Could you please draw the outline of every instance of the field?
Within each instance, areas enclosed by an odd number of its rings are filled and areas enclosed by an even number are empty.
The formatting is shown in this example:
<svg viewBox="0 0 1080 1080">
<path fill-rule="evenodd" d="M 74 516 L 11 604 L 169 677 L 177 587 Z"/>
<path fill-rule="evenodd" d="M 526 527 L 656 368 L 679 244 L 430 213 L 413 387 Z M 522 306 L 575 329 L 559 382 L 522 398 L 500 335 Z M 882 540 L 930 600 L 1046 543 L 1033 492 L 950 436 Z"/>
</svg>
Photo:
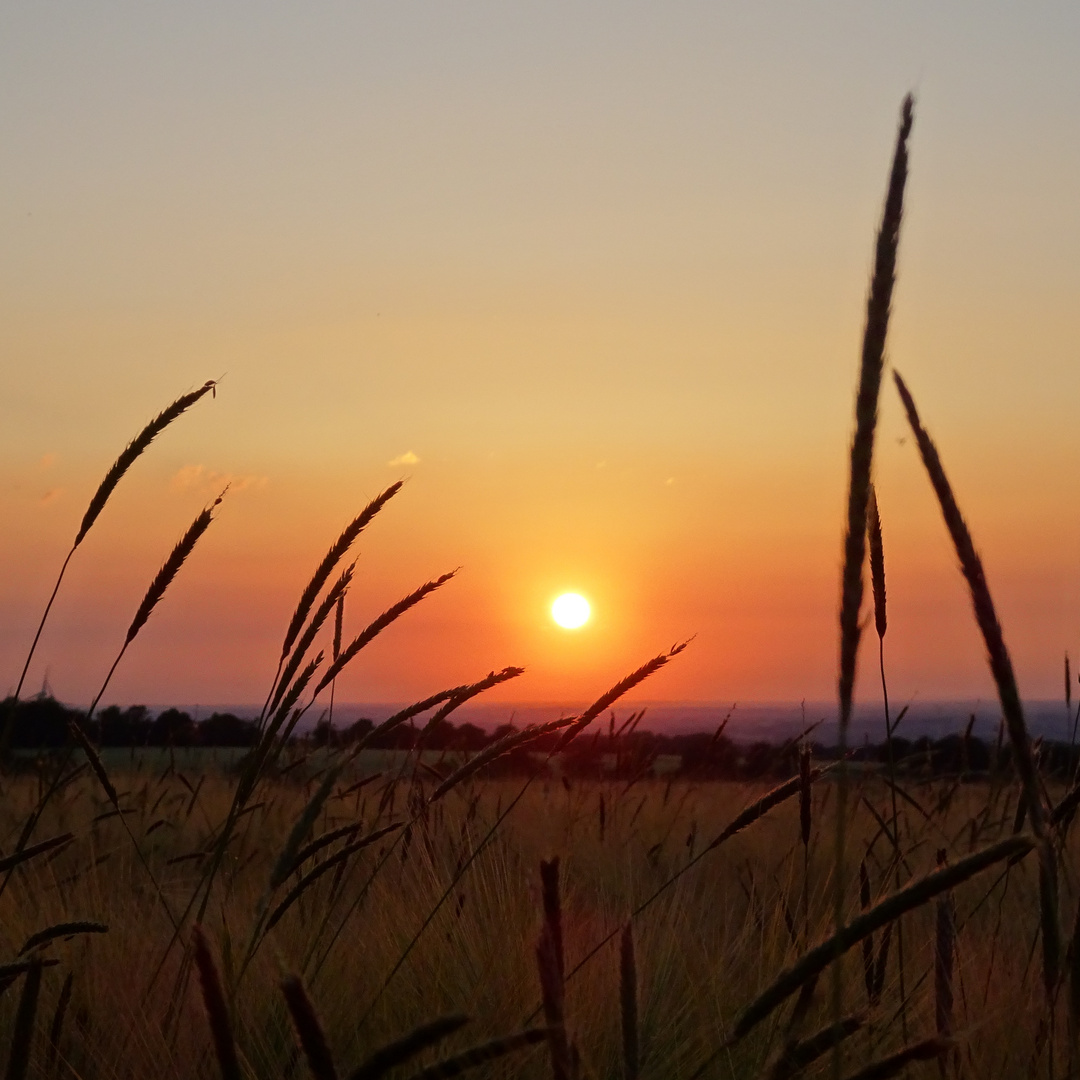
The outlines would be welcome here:
<svg viewBox="0 0 1080 1080">
<path fill-rule="evenodd" d="M 680 644 L 646 662 L 578 715 L 499 734 L 463 754 L 431 752 L 452 712 L 522 671 L 511 667 L 439 693 L 340 743 L 294 738 L 306 713 L 332 695 L 336 677 L 365 646 L 454 575 L 425 583 L 344 642 L 341 616 L 354 569 L 344 561 L 358 536 L 402 486 L 391 485 L 344 528 L 300 596 L 249 752 L 97 752 L 104 721 L 96 712 L 115 670 L 211 523 L 219 498 L 195 519 L 152 582 L 94 702 L 65 720 L 67 744 L 36 755 L 10 752 L 20 694 L 51 600 L 3 718 L 4 779 L 0 816 L 0 1005 L 10 1080 L 26 1077 L 408 1077 L 492 1076 L 773 1078 L 819 1075 L 871 1080 L 900 1075 L 996 1077 L 1080 1076 L 1080 938 L 1073 819 L 1080 800 L 1075 766 L 1029 739 L 1017 683 L 980 560 L 935 447 L 899 374 L 894 379 L 967 584 L 1001 704 L 1001 740 L 984 772 L 962 766 L 946 777 L 894 762 L 886 676 L 886 580 L 881 522 L 870 475 L 912 121 L 910 98 L 904 105 L 875 256 L 855 412 L 839 608 L 838 747 L 832 760 L 816 760 L 809 743 L 791 748 L 785 777 L 754 786 L 636 770 L 583 779 L 550 769 L 592 739 L 618 760 L 635 724 L 613 713 L 621 698 L 678 656 Z M 882 770 L 856 769 L 845 744 L 863 626 L 876 629 L 888 758 Z M 93 497 L 53 590 L 118 483 L 155 437 L 215 387 L 212 381 L 170 405 L 127 446 Z M 864 610 L 864 564 L 869 561 L 872 595 Z"/>
<path fill-rule="evenodd" d="M 588 1076 L 614 1076 L 624 1071 L 619 934 L 634 910 L 673 878 L 674 882 L 632 920 L 641 1076 L 691 1076 L 708 1060 L 708 1076 L 765 1076 L 786 1036 L 789 1010 L 775 1012 L 745 1039 L 721 1052 L 743 1010 L 777 973 L 830 931 L 834 784 L 820 780 L 812 786 L 810 842 L 802 844 L 799 793 L 703 855 L 705 847 L 767 789 L 734 784 L 601 781 L 486 779 L 470 781 L 414 818 L 409 835 L 399 829 L 334 866 L 334 856 L 357 838 L 404 819 L 431 794 L 433 779 L 378 775 L 356 765 L 337 777 L 311 828 L 313 837 L 337 836 L 270 891 L 271 873 L 296 819 L 319 789 L 328 760 L 303 781 L 273 780 L 260 790 L 236 835 L 203 925 L 222 973 L 244 1076 L 302 1075 L 290 1018 L 279 985 L 286 972 L 301 975 L 343 1075 L 381 1046 L 435 1017 L 462 1012 L 471 1023 L 391 1075 L 408 1075 L 455 1050 L 543 1022 L 536 950 L 543 922 L 539 861 L 559 855 L 566 972 L 566 1028 Z M 194 893 L 235 789 L 235 777 L 213 769 L 191 777 L 166 765 L 157 771 L 114 772 L 127 824 L 162 891 L 159 897 L 108 799 L 85 771 L 54 799 L 40 836 L 75 835 L 13 871 L 2 899 L 5 952 L 15 958 L 31 935 L 56 924 L 96 921 L 109 929 L 54 939 L 39 952 L 44 968 L 31 1075 L 214 1077 L 218 1072 L 198 982 L 173 939 L 165 905 L 178 913 Z M 878 1002 L 867 1000 L 861 949 L 848 951 L 844 964 L 844 1012 L 861 1022 L 844 1044 L 848 1071 L 900 1046 L 905 1022 L 909 1037 L 934 1034 L 939 1023 L 942 910 L 955 919 L 950 1026 L 957 1036 L 957 1062 L 972 1076 L 1026 1076 L 1049 1053 L 1038 956 L 1032 953 L 1039 922 L 1033 859 L 1008 869 L 1003 863 L 903 920 L 906 1010 L 902 1009 L 898 941 L 891 941 Z M 900 825 L 903 879 L 933 869 L 939 847 L 956 859 L 1013 833 L 1016 788 L 1004 776 L 999 782 L 909 782 Z M 897 864 L 889 841 L 868 810 L 889 817 L 890 789 L 870 776 L 851 793 L 861 805 L 848 840 L 865 864 L 871 905 L 893 889 Z M 260 911 L 274 907 L 307 872 L 330 865 L 265 936 L 246 964 Z M 37 781 L 24 777 L 5 788 L 3 836 L 12 837 L 39 796 Z M 552 1072 L 547 1049 L 522 1048 L 484 1074 L 541 1077 Z M 805 1035 L 830 1025 L 827 979 L 803 1023 Z M 19 998 L 9 990 L 0 1002 L 5 1030 L 13 1030 Z M 861 909 L 858 873 L 844 894 L 848 919 Z M 485 847 L 482 841 L 517 796 L 521 799 Z M 435 915 L 399 968 L 407 947 L 431 914 Z M 610 938 L 577 972 L 578 963 Z"/>
</svg>

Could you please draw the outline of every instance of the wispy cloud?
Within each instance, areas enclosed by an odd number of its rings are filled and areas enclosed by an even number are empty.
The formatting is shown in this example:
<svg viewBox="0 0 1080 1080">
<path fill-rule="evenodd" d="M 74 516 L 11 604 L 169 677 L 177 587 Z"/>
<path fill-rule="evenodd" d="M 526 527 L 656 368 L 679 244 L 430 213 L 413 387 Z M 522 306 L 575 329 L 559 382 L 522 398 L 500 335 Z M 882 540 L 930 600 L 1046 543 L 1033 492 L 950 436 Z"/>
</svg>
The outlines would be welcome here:
<svg viewBox="0 0 1080 1080">
<path fill-rule="evenodd" d="M 58 459 L 58 454 L 50 452 L 43 455 L 39 463 L 40 469 L 45 470 L 49 469 Z"/>
<path fill-rule="evenodd" d="M 64 493 L 65 489 L 61 487 L 56 487 L 45 492 L 38 501 L 40 505 L 47 505 L 59 499 Z"/>
<path fill-rule="evenodd" d="M 410 450 L 392 459 L 387 463 L 388 467 L 394 467 L 415 465 L 419 463 L 421 459 L 412 451 Z"/>
<path fill-rule="evenodd" d="M 199 490 L 216 491 L 228 486 L 235 492 L 251 488 L 260 489 L 268 485 L 268 477 L 251 474 L 236 474 L 220 472 L 208 469 L 202 465 L 193 464 L 182 467 L 172 478 L 172 488 L 179 491 Z"/>
</svg>

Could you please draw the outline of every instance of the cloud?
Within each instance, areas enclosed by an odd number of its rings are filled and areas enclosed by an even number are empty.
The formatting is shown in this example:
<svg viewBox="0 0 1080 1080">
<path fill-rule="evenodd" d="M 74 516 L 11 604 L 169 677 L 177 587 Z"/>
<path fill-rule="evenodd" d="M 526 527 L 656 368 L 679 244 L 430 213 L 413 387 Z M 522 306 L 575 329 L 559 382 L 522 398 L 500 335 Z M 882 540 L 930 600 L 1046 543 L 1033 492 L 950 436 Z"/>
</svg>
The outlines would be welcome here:
<svg viewBox="0 0 1080 1080">
<path fill-rule="evenodd" d="M 668 477 L 665 481 L 665 485 L 670 486 L 674 485 L 676 482 L 676 477 Z"/>
<path fill-rule="evenodd" d="M 183 491 L 196 490 L 216 493 L 227 486 L 234 492 L 251 488 L 262 489 L 268 484 L 268 477 L 250 474 L 240 474 L 224 473 L 206 469 L 203 465 L 188 465 L 181 468 L 173 477 L 171 483 L 174 490 Z"/>
<path fill-rule="evenodd" d="M 205 470 L 202 465 L 188 465 L 181 468 L 172 479 L 172 487 L 177 490 L 187 490 L 200 484 Z"/>
<path fill-rule="evenodd" d="M 39 505 L 47 505 L 59 499 L 64 493 L 65 489 L 61 487 L 57 487 L 49 490 L 42 495 L 39 500 Z"/>
<path fill-rule="evenodd" d="M 39 467 L 43 470 L 49 469 L 58 459 L 58 454 L 50 452 L 43 455 L 39 463 Z"/>
<path fill-rule="evenodd" d="M 421 459 L 416 454 L 410 450 L 394 458 L 387 463 L 388 467 L 394 467 L 415 465 L 419 463 Z"/>
</svg>

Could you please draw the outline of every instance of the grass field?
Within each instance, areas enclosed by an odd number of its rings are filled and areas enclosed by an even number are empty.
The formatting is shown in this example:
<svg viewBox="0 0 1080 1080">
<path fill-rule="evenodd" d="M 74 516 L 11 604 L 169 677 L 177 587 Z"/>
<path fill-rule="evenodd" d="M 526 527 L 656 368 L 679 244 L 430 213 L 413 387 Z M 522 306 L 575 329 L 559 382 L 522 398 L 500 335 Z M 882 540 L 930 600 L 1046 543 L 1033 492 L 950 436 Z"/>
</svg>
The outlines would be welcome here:
<svg viewBox="0 0 1080 1080">
<path fill-rule="evenodd" d="M 814 784 L 810 841 L 804 851 L 797 795 L 703 856 L 702 849 L 766 789 L 730 784 L 626 783 L 535 781 L 471 866 L 460 868 L 527 781 L 481 780 L 466 785 L 416 820 L 409 836 L 399 829 L 315 881 L 264 938 L 244 966 L 275 862 L 297 817 L 320 785 L 315 776 L 303 784 L 274 782 L 261 791 L 236 834 L 204 925 L 221 968 L 245 1074 L 278 1077 L 298 1068 L 290 1018 L 278 986 L 285 972 L 301 974 L 338 1061 L 354 1068 L 373 1050 L 435 1016 L 464 1012 L 473 1021 L 438 1048 L 440 1053 L 527 1027 L 541 1002 L 535 950 L 541 927 L 539 860 L 561 855 L 562 919 L 568 973 L 606 935 L 616 935 L 567 982 L 566 1025 L 588 1076 L 619 1076 L 623 1069 L 618 935 L 634 910 L 674 876 L 675 882 L 633 920 L 642 1076 L 688 1076 L 720 1049 L 747 1003 L 831 925 L 832 784 Z M 197 979 L 187 974 L 162 903 L 108 799 L 85 774 L 53 801 L 40 835 L 74 834 L 69 842 L 19 866 L 0 900 L 5 952 L 12 957 L 42 927 L 78 921 L 100 922 L 109 930 L 54 940 L 40 951 L 44 970 L 34 1060 L 42 1075 L 113 1077 L 217 1075 Z M 975 1076 L 1026 1076 L 1047 1050 L 1040 966 L 1033 947 L 1038 927 L 1034 861 L 996 867 L 952 893 L 956 924 L 952 1017 L 963 1067 Z M 174 913 L 195 892 L 236 781 L 209 770 L 199 782 L 167 768 L 158 774 L 116 772 L 127 823 Z M 933 869 L 939 847 L 956 860 L 1012 832 L 1016 807 L 1014 786 L 932 782 L 909 788 L 916 803 L 900 813 L 904 877 Z M 401 819 L 431 790 L 424 780 L 381 778 L 345 795 L 368 772 L 361 768 L 340 775 L 312 827 L 317 836 L 354 828 L 315 854 L 273 892 L 271 907 L 308 871 L 328 861 L 354 838 Z M 891 942 L 879 1004 L 868 1002 L 858 948 L 845 957 L 844 1013 L 861 1016 L 862 1028 L 845 1041 L 849 1066 L 869 1061 L 902 1043 L 899 949 Z M 905 919 L 906 1022 L 910 1037 L 936 1032 L 935 948 L 939 909 L 929 904 Z M 712 1076 L 764 1076 L 789 1019 L 778 1011 L 739 1044 L 713 1058 Z M 849 838 L 865 859 L 871 904 L 892 889 L 896 863 L 888 837 L 861 803 Z M 28 777 L 5 789 L 3 836 L 14 835 L 39 794 Z M 542 1045 L 486 1069 L 486 1075 L 547 1076 L 552 1068 Z M 880 778 L 852 791 L 887 818 L 890 792 Z M 828 995 L 823 988 L 804 1023 L 807 1032 L 829 1025 Z M 48 1037 L 70 972 L 70 1000 L 53 1052 Z M 19 999 L 10 990 L 0 1001 L 3 1028 L 12 1030 Z M 387 986 L 383 983 L 432 911 L 434 918 Z M 848 916 L 859 913 L 858 874 L 845 892 Z"/>
</svg>

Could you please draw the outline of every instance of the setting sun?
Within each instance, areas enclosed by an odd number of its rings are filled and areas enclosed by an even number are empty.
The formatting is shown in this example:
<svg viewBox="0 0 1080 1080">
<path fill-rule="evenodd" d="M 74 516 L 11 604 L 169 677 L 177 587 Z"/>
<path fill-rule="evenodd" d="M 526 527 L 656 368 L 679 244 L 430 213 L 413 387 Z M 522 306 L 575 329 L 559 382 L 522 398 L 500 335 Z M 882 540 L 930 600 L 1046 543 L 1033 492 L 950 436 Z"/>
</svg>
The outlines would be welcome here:
<svg viewBox="0 0 1080 1080">
<path fill-rule="evenodd" d="M 576 629 L 582 626 L 590 617 L 591 609 L 587 600 L 581 595 L 574 593 L 567 593 L 559 596 L 552 604 L 551 613 L 554 620 L 559 626 L 568 629 Z"/>
</svg>

